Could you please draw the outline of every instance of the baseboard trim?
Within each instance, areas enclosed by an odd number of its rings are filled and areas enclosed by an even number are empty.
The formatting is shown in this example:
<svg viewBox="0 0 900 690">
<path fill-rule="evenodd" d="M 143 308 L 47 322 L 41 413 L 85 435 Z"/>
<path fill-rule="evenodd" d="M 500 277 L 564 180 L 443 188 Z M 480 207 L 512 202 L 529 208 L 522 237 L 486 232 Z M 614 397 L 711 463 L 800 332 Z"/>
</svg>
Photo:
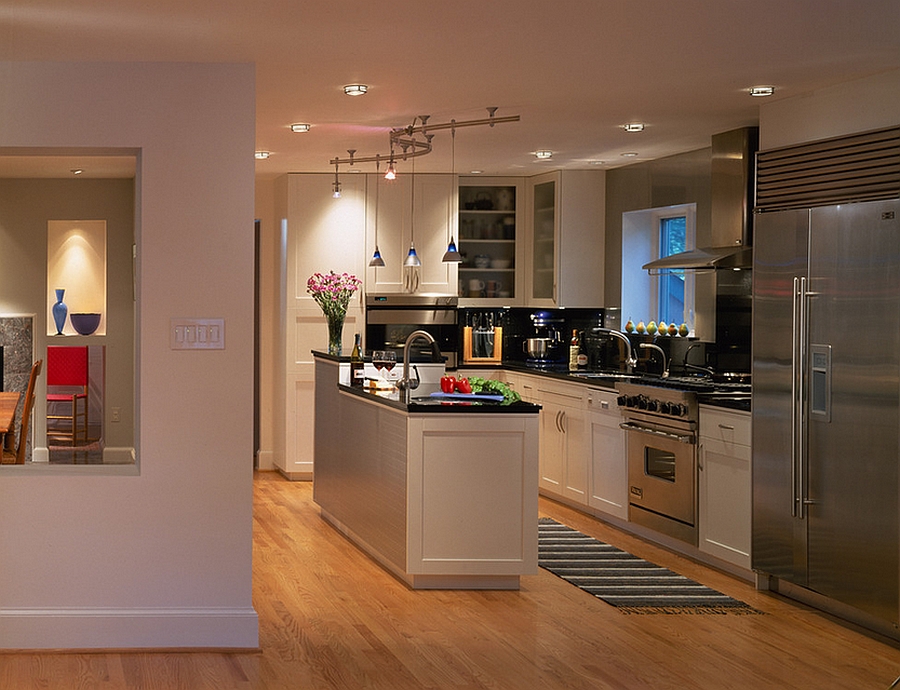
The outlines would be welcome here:
<svg viewBox="0 0 900 690">
<path fill-rule="evenodd" d="M 0 608 L 0 648 L 5 650 L 22 649 L 46 650 L 151 649 L 204 649 L 253 650 L 259 646 L 259 622 L 256 610 L 249 608 L 150 608 L 126 609 L 104 608 Z"/>
</svg>

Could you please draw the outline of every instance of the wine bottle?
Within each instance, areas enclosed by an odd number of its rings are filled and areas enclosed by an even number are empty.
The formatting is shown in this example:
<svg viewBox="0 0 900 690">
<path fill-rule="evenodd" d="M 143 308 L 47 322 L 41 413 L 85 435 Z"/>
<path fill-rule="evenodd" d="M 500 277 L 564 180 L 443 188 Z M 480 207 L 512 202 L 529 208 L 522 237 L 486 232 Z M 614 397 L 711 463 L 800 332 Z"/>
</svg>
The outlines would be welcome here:
<svg viewBox="0 0 900 690">
<path fill-rule="evenodd" d="M 355 333 L 355 342 L 351 353 L 350 362 L 350 386 L 362 387 L 365 380 L 365 367 L 361 351 L 361 337 L 359 333 Z"/>
<path fill-rule="evenodd" d="M 580 350 L 580 344 L 577 329 L 572 329 L 572 335 L 569 346 L 569 351 L 568 368 L 570 371 L 574 371 L 578 369 L 578 358 Z"/>
<path fill-rule="evenodd" d="M 579 344 L 577 356 L 577 370 L 586 370 L 588 363 L 588 358 L 585 346 L 583 340 L 583 332 L 581 332 L 579 340 Z"/>
</svg>

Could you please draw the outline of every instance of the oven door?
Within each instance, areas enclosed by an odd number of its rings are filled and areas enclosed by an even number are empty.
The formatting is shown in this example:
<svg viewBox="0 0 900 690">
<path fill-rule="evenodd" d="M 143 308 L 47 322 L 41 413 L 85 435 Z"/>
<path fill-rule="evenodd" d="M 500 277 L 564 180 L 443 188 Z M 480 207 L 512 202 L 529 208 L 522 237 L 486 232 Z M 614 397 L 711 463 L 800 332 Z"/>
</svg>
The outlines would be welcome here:
<svg viewBox="0 0 900 690">
<path fill-rule="evenodd" d="M 697 488 L 696 438 L 693 431 L 685 431 L 628 421 L 621 425 L 626 431 L 629 484 L 629 505 L 640 510 L 630 512 L 630 518 L 641 524 L 641 513 L 650 513 L 654 516 L 646 516 L 650 527 L 669 533 L 658 524 L 674 521 L 685 526 L 688 532 L 675 525 L 670 525 L 678 534 L 671 535 L 687 541 L 695 541 L 690 537 L 686 538 L 683 534 L 696 534 Z"/>
</svg>

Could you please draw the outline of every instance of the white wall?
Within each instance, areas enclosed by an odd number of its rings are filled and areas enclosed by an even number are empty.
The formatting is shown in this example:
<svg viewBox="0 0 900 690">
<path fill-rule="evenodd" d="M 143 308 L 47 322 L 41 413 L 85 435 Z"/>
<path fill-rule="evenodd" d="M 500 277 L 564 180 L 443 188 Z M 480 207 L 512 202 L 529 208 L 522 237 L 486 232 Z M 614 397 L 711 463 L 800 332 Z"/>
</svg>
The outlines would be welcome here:
<svg viewBox="0 0 900 690">
<path fill-rule="evenodd" d="M 67 468 L 33 466 L 0 468 L 0 647 L 6 648 L 175 647 L 256 647 L 259 623 L 251 602 L 252 532 L 252 303 L 254 168 L 254 71 L 252 65 L 33 63 L 1 63 L 0 72 L 0 147 L 51 147 L 132 148 L 140 150 L 136 218 L 138 250 L 138 466 L 132 467 Z M 193 352 L 169 350 L 168 328 L 170 317 L 224 317 L 226 324 L 226 350 Z"/>
<path fill-rule="evenodd" d="M 764 150 L 855 133 L 900 125 L 900 69 L 867 78 L 764 104 L 760 108 L 760 149 Z"/>
</svg>

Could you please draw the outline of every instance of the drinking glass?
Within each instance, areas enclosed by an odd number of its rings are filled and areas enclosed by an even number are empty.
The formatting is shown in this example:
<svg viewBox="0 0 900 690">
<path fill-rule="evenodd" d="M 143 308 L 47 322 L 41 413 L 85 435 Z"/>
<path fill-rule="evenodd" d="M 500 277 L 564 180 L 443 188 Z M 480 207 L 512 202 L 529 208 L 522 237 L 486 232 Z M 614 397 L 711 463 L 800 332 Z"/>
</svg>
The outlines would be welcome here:
<svg viewBox="0 0 900 690">
<path fill-rule="evenodd" d="M 381 376 L 382 374 L 382 369 L 385 365 L 385 351 L 374 351 L 372 357 L 372 362 L 374 366 L 378 371 Z"/>
<path fill-rule="evenodd" d="M 383 358 L 382 362 L 384 367 L 387 372 L 387 378 L 391 379 L 391 372 L 396 364 L 396 352 L 392 351 L 383 351 Z"/>
</svg>

